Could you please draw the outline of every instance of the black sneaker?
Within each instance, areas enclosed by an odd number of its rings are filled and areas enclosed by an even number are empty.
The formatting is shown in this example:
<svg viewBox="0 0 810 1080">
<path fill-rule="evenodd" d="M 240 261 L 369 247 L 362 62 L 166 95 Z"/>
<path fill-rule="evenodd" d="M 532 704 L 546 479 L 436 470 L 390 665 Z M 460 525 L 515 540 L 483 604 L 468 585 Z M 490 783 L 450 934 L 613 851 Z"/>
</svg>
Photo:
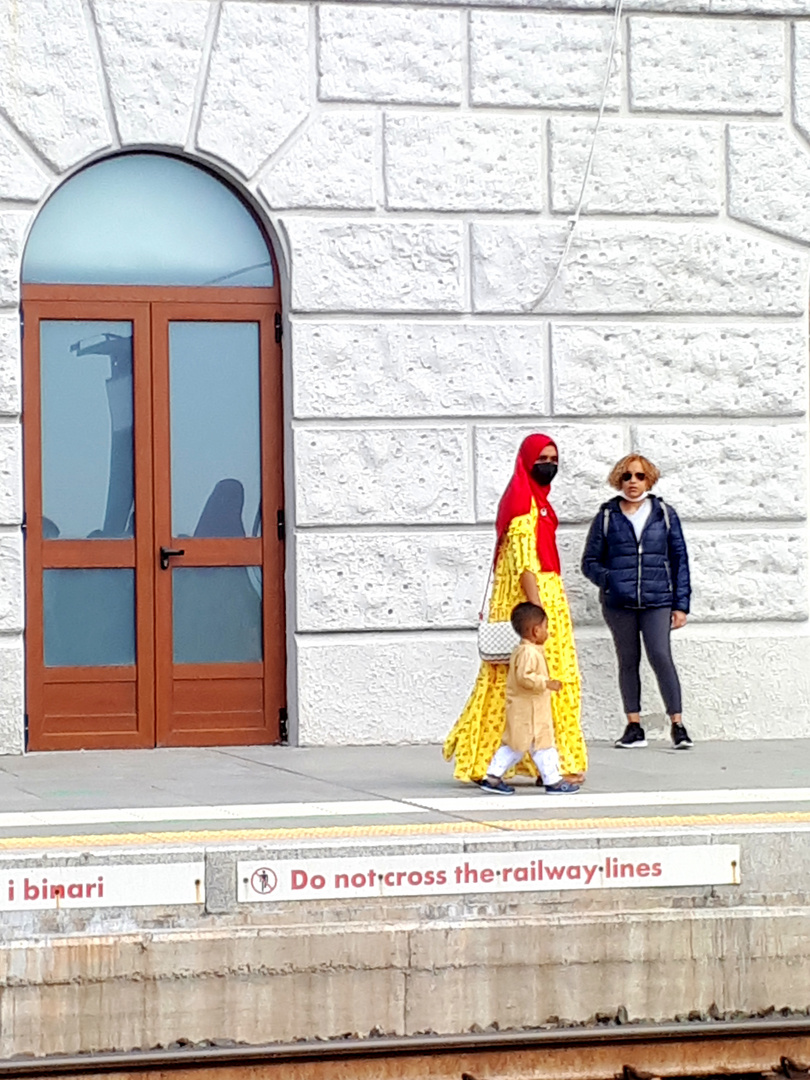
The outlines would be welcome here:
<svg viewBox="0 0 810 1080">
<path fill-rule="evenodd" d="M 501 779 L 491 778 L 487 777 L 475 782 L 481 789 L 485 791 L 507 795 L 514 794 L 515 788 L 507 784 Z"/>
<path fill-rule="evenodd" d="M 671 736 L 674 749 L 688 749 L 693 747 L 693 743 L 683 723 L 673 723 L 671 726 Z"/>
<path fill-rule="evenodd" d="M 616 741 L 614 745 L 619 748 L 642 748 L 648 746 L 644 730 L 639 723 L 632 722 L 627 724 L 626 728 L 621 738 Z"/>
</svg>

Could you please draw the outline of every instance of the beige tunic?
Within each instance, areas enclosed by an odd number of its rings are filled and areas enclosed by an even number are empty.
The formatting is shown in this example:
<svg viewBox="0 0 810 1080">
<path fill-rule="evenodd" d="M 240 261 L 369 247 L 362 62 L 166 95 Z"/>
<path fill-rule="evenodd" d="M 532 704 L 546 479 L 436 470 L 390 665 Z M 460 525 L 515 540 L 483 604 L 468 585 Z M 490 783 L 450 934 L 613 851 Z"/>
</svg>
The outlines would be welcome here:
<svg viewBox="0 0 810 1080">
<path fill-rule="evenodd" d="M 554 732 L 551 703 L 552 694 L 548 689 L 549 674 L 543 647 L 527 641 L 521 641 L 512 654 L 509 665 L 506 684 L 506 725 L 502 741 L 513 750 L 525 752 L 534 749 L 548 749 L 554 745 Z"/>
</svg>

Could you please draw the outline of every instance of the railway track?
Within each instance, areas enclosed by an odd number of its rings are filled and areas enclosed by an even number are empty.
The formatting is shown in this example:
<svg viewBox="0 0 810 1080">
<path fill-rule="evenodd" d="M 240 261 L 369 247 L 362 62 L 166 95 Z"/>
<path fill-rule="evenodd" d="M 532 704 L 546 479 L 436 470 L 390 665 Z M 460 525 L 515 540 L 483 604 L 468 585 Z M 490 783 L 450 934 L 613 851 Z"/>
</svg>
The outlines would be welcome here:
<svg viewBox="0 0 810 1080">
<path fill-rule="evenodd" d="M 209 1080 L 229 1080 L 238 1071 L 242 1080 L 385 1080 L 640 1080 L 730 1076 L 742 1080 L 810 1080 L 805 1063 L 810 1062 L 810 1017 L 802 1019 L 700 1022 L 659 1025 L 631 1024 L 619 1026 L 396 1038 L 348 1039 L 261 1046 L 191 1047 L 185 1049 L 104 1053 L 0 1061 L 0 1080 L 31 1080 L 35 1077 L 79 1078 L 106 1073 L 110 1080 L 163 1080 L 171 1072 L 171 1080 L 201 1080 L 199 1073 L 205 1069 Z"/>
</svg>

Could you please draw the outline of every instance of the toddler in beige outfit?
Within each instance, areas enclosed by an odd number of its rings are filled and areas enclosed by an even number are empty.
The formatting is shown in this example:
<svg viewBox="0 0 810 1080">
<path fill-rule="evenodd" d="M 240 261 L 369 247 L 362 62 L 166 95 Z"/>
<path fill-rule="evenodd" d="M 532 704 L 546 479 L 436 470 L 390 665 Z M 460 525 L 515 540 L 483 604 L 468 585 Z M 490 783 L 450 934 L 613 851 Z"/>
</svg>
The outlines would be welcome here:
<svg viewBox="0 0 810 1080">
<path fill-rule="evenodd" d="M 503 775 L 518 763 L 529 752 L 541 776 L 536 783 L 550 793 L 573 793 L 579 790 L 578 786 L 562 779 L 559 768 L 559 756 L 555 746 L 550 694 L 561 690 L 562 683 L 550 678 L 543 646 L 548 637 L 548 620 L 543 608 L 528 601 L 515 606 L 511 616 L 512 626 L 521 639 L 510 658 L 506 687 L 506 722 L 502 744 L 491 761 L 485 778 L 477 783 L 484 790 L 510 795 L 515 789 L 504 782 Z"/>
</svg>

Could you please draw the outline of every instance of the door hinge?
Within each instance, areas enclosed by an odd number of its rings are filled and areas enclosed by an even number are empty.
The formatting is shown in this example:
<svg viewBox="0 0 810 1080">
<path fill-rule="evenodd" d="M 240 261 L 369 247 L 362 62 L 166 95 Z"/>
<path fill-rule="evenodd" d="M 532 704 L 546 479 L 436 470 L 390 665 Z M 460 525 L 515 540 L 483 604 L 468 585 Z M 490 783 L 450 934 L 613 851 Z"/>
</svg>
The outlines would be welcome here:
<svg viewBox="0 0 810 1080">
<path fill-rule="evenodd" d="M 27 752 L 29 747 L 29 717 L 28 713 L 24 713 L 24 751 Z"/>
<path fill-rule="evenodd" d="M 289 741 L 288 712 L 286 707 L 279 707 L 279 736 L 281 744 L 287 745 Z"/>
<path fill-rule="evenodd" d="M 285 512 L 283 508 L 282 508 L 277 511 L 277 536 L 280 541 L 284 541 L 286 538 L 286 523 Z"/>
<path fill-rule="evenodd" d="M 25 323 L 24 312 L 21 306 L 20 311 L 20 333 L 21 341 L 24 340 Z"/>
<path fill-rule="evenodd" d="M 274 319 L 275 343 L 281 343 L 283 335 L 283 330 L 282 317 L 280 313 L 276 311 Z"/>
</svg>

